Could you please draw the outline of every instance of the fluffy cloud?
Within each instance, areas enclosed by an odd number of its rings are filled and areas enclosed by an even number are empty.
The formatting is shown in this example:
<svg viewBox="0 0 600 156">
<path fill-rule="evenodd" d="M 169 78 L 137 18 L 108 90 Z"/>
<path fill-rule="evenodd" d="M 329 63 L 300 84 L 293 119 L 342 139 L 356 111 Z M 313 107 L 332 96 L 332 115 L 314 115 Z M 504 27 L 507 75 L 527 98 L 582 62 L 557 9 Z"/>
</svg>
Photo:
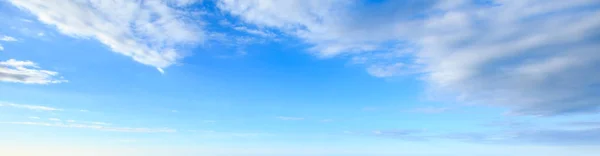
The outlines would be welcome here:
<svg viewBox="0 0 600 156">
<path fill-rule="evenodd" d="M 30 84 L 41 84 L 62 83 L 68 81 L 61 78 L 57 78 L 58 74 L 57 72 L 53 71 L 38 69 L 40 68 L 36 63 L 29 61 L 20 61 L 12 59 L 6 61 L 0 62 L 0 81 L 21 83 Z"/>
<path fill-rule="evenodd" d="M 599 112 L 600 101 L 597 87 L 600 83 L 600 74 L 598 70 L 600 59 L 598 39 L 600 35 L 600 10 L 593 6 L 599 6 L 600 2 L 595 0 L 583 0 L 565 1 L 527 0 L 517 1 L 499 0 L 479 2 L 461 0 L 441 1 L 391 1 L 372 4 L 365 4 L 355 1 L 336 1 L 300 0 L 279 1 L 271 0 L 222 0 L 217 4 L 220 9 L 226 11 L 248 23 L 263 27 L 275 28 L 299 38 L 312 45 L 312 50 L 322 57 L 329 57 L 339 55 L 348 55 L 368 65 L 368 72 L 378 77 L 396 76 L 403 71 L 407 73 L 419 73 L 428 84 L 432 94 L 438 97 L 451 97 L 464 103 L 494 105 L 509 107 L 512 114 L 543 115 L 552 115 L 581 112 Z"/>
<path fill-rule="evenodd" d="M 110 47 L 113 51 L 130 57 L 138 62 L 158 68 L 159 71 L 175 63 L 179 59 L 183 57 L 182 53 L 178 51 L 177 47 L 188 44 L 193 44 L 202 41 L 203 35 L 202 31 L 198 27 L 200 24 L 188 18 L 189 14 L 176 9 L 181 8 L 196 2 L 195 0 L 175 1 L 170 0 L 130 1 L 80 0 L 9 0 L 12 4 L 35 15 L 41 22 L 55 26 L 61 33 L 71 36 L 81 38 L 93 38 Z"/>
</svg>

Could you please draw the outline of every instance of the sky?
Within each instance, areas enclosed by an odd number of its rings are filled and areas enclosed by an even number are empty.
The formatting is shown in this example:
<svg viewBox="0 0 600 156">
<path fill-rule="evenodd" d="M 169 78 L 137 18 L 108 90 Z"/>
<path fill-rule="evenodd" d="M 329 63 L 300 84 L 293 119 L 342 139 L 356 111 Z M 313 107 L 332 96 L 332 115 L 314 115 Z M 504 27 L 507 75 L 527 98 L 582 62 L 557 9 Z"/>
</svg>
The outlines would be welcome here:
<svg viewBox="0 0 600 156">
<path fill-rule="evenodd" d="M 1 0 L 0 5 L 0 153 L 17 156 L 165 156 L 470 156 L 591 156 L 600 153 L 600 20 L 600 0 L 250 0 Z"/>
</svg>

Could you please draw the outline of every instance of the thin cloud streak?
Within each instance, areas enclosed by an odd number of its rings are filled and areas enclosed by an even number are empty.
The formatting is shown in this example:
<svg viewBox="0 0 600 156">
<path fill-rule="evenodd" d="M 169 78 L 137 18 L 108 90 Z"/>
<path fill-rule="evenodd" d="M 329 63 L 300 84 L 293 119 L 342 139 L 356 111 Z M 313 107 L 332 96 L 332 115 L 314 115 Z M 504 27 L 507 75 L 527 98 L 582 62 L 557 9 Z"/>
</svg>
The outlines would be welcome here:
<svg viewBox="0 0 600 156">
<path fill-rule="evenodd" d="M 35 122 L 0 122 L 0 124 L 5 124 L 26 125 L 39 126 L 54 127 L 71 128 L 90 129 L 102 131 L 121 132 L 142 133 L 171 133 L 178 132 L 174 129 L 166 128 L 140 128 L 118 127 L 110 127 L 98 125 L 79 124 L 69 123 L 55 123 Z"/>
<path fill-rule="evenodd" d="M 0 102 L 0 107 L 11 107 L 15 108 L 26 109 L 38 111 L 62 111 L 63 109 L 56 108 L 44 106 L 32 105 L 16 104 L 12 103 Z"/>
<path fill-rule="evenodd" d="M 0 62 L 0 81 L 29 84 L 52 84 L 68 82 L 69 81 L 62 79 L 64 78 L 58 76 L 59 74 L 58 72 L 40 69 L 40 67 L 35 63 L 31 61 L 21 61 L 13 59 L 8 59 L 10 60 Z"/>
</svg>

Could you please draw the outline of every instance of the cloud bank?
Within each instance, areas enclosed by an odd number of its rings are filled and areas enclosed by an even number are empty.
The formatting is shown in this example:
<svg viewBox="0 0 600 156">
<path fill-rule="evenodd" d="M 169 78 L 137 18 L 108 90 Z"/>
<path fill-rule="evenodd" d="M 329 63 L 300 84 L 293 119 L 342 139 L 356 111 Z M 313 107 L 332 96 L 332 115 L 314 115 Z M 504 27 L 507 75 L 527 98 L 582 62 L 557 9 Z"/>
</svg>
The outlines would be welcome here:
<svg viewBox="0 0 600 156">
<path fill-rule="evenodd" d="M 427 84 L 430 92 L 438 97 L 448 97 L 465 103 L 502 106 L 511 108 L 511 114 L 542 115 L 553 115 L 599 111 L 600 100 L 597 87 L 600 83 L 600 74 L 598 70 L 600 59 L 598 39 L 600 32 L 600 2 L 595 0 L 576 0 L 572 1 L 552 0 L 533 0 L 511 1 L 506 0 L 480 1 L 453 0 L 447 1 L 387 1 L 371 4 L 367 4 L 357 1 L 343 1 L 295 0 L 282 1 L 272 0 L 220 0 L 218 4 L 219 8 L 249 24 L 276 29 L 296 37 L 311 45 L 311 50 L 320 57 L 346 56 L 368 66 L 367 71 L 377 77 L 399 76 L 405 73 L 418 73 Z"/>
</svg>

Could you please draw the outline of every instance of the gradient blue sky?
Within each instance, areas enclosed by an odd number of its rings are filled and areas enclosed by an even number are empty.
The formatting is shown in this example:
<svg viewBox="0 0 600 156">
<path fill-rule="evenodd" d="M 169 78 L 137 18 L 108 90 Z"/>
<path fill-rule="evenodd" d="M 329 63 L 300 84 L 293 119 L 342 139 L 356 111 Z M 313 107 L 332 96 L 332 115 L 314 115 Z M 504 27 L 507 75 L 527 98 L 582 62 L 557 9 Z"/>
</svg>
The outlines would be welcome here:
<svg viewBox="0 0 600 156">
<path fill-rule="evenodd" d="M 1 0 L 0 5 L 0 153 L 28 156 L 41 155 L 155 156 L 163 155 L 186 156 L 403 156 L 590 156 L 600 154 L 600 88 L 600 1 L 596 0 L 408 0 L 404 1 L 368 0 L 142 0 L 135 1 L 83 0 Z"/>
</svg>

